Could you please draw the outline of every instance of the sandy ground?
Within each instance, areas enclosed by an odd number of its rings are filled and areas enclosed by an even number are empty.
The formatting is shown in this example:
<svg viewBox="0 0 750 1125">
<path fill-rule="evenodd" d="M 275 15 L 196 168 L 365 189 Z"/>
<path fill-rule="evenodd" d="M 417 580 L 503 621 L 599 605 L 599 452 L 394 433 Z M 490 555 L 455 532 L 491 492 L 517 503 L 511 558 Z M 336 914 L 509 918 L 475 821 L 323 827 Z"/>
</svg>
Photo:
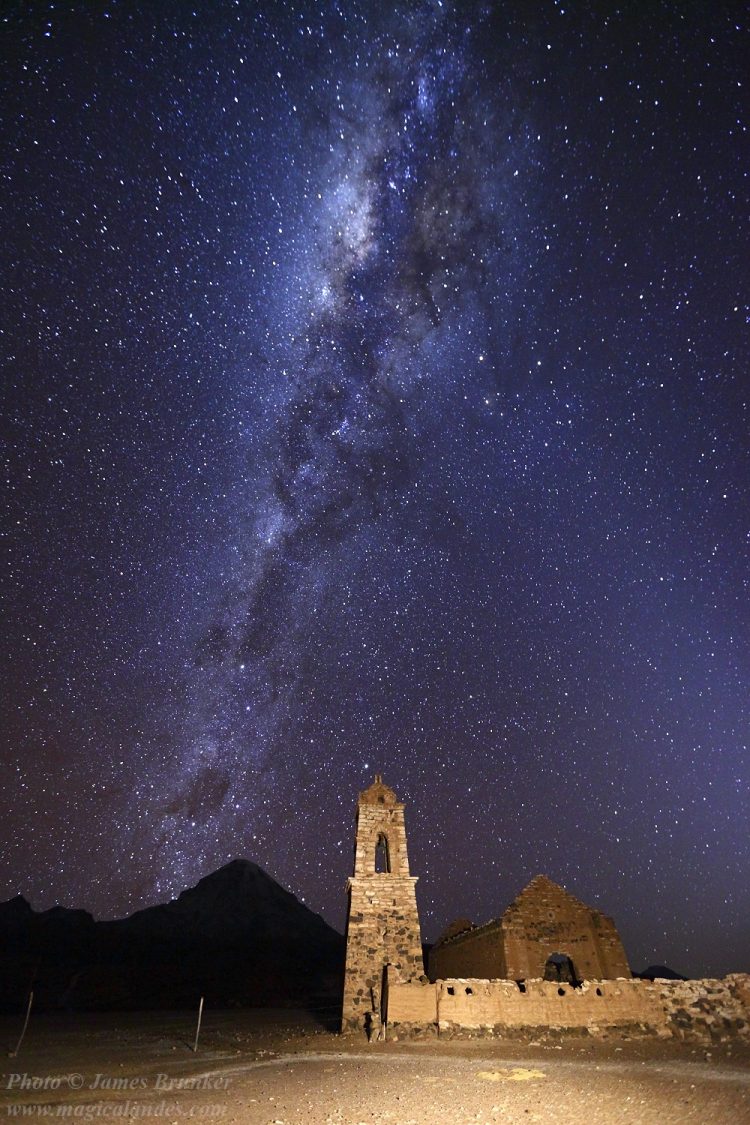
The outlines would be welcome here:
<svg viewBox="0 0 750 1125">
<path fill-rule="evenodd" d="M 336 1036 L 303 1012 L 206 1012 L 197 1054 L 191 1048 L 195 1025 L 188 1013 L 34 1015 L 18 1058 L 8 1057 L 20 1031 L 19 1020 L 0 1019 L 0 1119 L 158 1120 L 160 1125 L 180 1125 L 185 1117 L 237 1125 L 427 1125 L 504 1122 L 587 1123 L 720 1123 L 750 1125 L 750 1048 L 737 1045 L 706 1048 L 654 1040 L 548 1035 L 506 1040 L 479 1039 L 406 1041 L 367 1044 L 363 1038 Z"/>
</svg>

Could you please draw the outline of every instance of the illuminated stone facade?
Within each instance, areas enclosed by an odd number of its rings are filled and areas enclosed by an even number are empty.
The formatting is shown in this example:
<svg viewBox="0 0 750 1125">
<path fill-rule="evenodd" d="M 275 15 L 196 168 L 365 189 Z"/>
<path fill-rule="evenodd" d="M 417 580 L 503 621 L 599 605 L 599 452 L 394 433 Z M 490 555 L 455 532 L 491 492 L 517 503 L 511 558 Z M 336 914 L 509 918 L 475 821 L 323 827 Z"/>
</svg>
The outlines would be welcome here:
<svg viewBox="0 0 750 1125">
<path fill-rule="evenodd" d="M 348 883 L 349 899 L 346 938 L 346 963 L 341 1027 L 343 1031 L 379 1026 L 385 1003 L 383 992 L 387 966 L 391 966 L 391 978 L 402 982 L 419 979 L 424 973 L 420 931 L 415 892 L 416 877 L 410 876 L 406 840 L 403 804 L 399 803 L 394 792 L 377 775 L 374 783 L 358 797 L 354 872 Z"/>
<path fill-rule="evenodd" d="M 459 977 L 520 980 L 544 978 L 572 983 L 582 980 L 630 978 L 631 972 L 624 949 L 611 918 L 587 906 L 545 876 L 539 875 L 531 881 L 500 918 L 478 927 L 464 921 L 451 924 L 430 953 L 429 974 L 432 980 Z"/>
</svg>

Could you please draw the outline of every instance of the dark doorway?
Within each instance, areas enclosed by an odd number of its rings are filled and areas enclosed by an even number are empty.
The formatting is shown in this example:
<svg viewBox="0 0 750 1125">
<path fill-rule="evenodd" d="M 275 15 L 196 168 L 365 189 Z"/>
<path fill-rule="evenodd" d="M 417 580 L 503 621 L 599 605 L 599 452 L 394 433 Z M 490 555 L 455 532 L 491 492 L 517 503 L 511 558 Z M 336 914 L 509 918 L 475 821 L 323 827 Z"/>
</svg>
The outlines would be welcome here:
<svg viewBox="0 0 750 1125">
<path fill-rule="evenodd" d="M 388 965 L 384 965 L 382 970 L 381 989 L 381 1002 L 380 1013 L 381 1023 L 383 1026 L 387 1024 L 388 1016 Z"/>
<path fill-rule="evenodd" d="M 576 987 L 579 983 L 572 960 L 569 956 L 559 953 L 554 953 L 546 961 L 544 973 L 544 980 L 556 983 L 566 983 Z"/>
</svg>

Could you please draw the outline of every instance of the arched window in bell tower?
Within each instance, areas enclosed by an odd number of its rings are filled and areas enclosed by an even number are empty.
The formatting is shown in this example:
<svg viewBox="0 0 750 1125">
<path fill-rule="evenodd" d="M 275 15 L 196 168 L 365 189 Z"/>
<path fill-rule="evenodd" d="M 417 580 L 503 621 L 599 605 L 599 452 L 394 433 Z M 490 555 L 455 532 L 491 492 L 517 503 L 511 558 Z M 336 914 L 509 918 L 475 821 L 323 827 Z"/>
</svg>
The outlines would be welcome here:
<svg viewBox="0 0 750 1125">
<path fill-rule="evenodd" d="M 387 838 L 384 833 L 379 833 L 375 850 L 375 873 L 391 873 L 389 847 Z"/>
</svg>

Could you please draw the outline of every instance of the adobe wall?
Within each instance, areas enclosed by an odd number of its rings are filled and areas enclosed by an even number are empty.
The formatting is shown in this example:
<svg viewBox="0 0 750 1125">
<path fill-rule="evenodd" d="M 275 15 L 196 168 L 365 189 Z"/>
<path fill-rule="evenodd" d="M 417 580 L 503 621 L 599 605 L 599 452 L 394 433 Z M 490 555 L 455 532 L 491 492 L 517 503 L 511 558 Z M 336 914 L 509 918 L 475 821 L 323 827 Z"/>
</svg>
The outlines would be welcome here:
<svg viewBox="0 0 750 1125">
<path fill-rule="evenodd" d="M 523 992 L 514 981 L 457 980 L 437 982 L 437 1015 L 440 1029 L 482 1029 L 533 1027 L 567 1028 L 627 1026 L 641 1023 L 657 1031 L 667 1032 L 667 1020 L 657 987 L 648 982 L 630 979 L 585 981 L 579 988 L 538 980 L 526 980 Z"/>
<path fill-rule="evenodd" d="M 508 976 L 505 959 L 504 936 L 499 919 L 485 925 L 465 931 L 459 935 L 435 945 L 429 954 L 429 976 L 431 980 L 468 975 L 490 979 Z"/>
<path fill-rule="evenodd" d="M 523 992 L 514 980 L 451 979 L 428 983 L 401 983 L 389 975 L 388 998 L 388 1022 L 392 1029 L 436 1028 L 442 1033 L 497 1033 L 516 1028 L 570 1029 L 583 1027 L 594 1033 L 601 1028 L 640 1028 L 644 1031 L 703 1043 L 740 1037 L 750 1039 L 750 974 L 734 974 L 722 980 L 676 981 L 627 979 L 585 981 L 580 988 L 538 980 L 526 980 Z"/>
<path fill-rule="evenodd" d="M 473 1030 L 498 1031 L 505 1029 L 531 1027 L 562 1028 L 592 1028 L 640 1025 L 668 1034 L 668 1022 L 659 985 L 634 979 L 588 981 L 578 988 L 539 980 L 525 981 L 523 992 L 514 980 L 460 979 L 440 980 L 432 984 L 389 982 L 388 1021 L 390 1025 L 436 1024 L 441 1031 Z"/>
<path fill-rule="evenodd" d="M 435 984 L 415 982 L 404 983 L 396 981 L 389 971 L 387 1013 L 388 1023 L 396 1025 L 413 1025 L 423 1027 L 437 1026 L 437 989 Z"/>
</svg>

